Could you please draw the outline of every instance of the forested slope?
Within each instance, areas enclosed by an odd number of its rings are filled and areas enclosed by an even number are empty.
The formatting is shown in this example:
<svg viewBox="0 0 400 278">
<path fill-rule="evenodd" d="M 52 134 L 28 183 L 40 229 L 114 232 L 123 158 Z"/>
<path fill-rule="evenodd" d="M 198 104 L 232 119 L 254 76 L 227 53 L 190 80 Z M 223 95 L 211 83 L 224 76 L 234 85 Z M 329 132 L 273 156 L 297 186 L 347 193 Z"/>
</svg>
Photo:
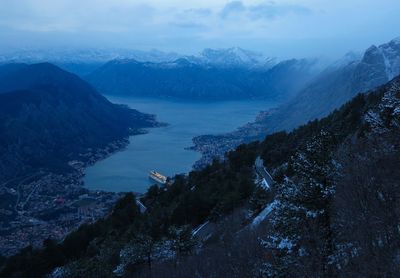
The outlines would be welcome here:
<svg viewBox="0 0 400 278">
<path fill-rule="evenodd" d="M 141 128 L 150 127 L 156 124 L 154 116 L 141 113 L 123 106 L 113 104 L 99 94 L 88 84 L 75 75 L 68 73 L 53 65 L 45 63 L 31 65 L 13 64 L 0 67 L 0 181 L 40 169 L 63 170 L 68 168 L 67 162 L 74 159 L 80 159 L 80 155 L 86 152 L 88 148 L 101 148 L 114 141 L 124 139 L 131 134 L 139 132 Z"/>
<path fill-rule="evenodd" d="M 59 244 L 47 240 L 44 250 L 33 250 L 28 248 L 6 262 L 3 275 L 27 276 L 53 272 L 65 277 L 108 277 L 117 275 L 136 275 L 145 277 L 150 274 L 168 277 L 190 277 L 195 271 L 201 277 L 354 277 L 377 276 L 395 277 L 399 272 L 398 253 L 400 249 L 400 237 L 397 224 L 400 218 L 399 196 L 400 137 L 400 79 L 396 77 L 392 82 L 366 94 L 361 94 L 325 118 L 311 122 L 289 133 L 283 132 L 270 135 L 261 142 L 241 146 L 228 154 L 226 161 L 213 163 L 201 171 L 193 171 L 187 176 L 176 176 L 173 184 L 165 188 L 152 186 L 141 200 L 147 208 L 146 212 L 140 213 L 133 196 L 129 194 L 118 203 L 110 216 L 94 224 L 83 226 Z M 272 189 L 266 190 L 255 183 L 254 161 L 260 154 L 275 181 Z M 192 234 L 193 228 L 207 221 L 223 224 L 215 229 L 211 238 L 200 244 Z M 269 208 L 262 221 L 254 223 L 253 219 L 265 208 Z M 235 216 L 237 210 L 245 212 L 241 218 Z"/>
</svg>

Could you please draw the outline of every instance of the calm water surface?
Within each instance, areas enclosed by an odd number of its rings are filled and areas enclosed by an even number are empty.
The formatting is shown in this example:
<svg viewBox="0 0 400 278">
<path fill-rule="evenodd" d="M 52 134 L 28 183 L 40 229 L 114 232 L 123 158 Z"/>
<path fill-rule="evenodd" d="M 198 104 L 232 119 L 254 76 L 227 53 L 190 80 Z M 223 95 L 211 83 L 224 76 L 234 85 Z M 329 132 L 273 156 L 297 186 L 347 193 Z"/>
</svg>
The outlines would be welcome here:
<svg viewBox="0 0 400 278">
<path fill-rule="evenodd" d="M 153 169 L 165 175 L 172 176 L 176 174 L 190 171 L 194 162 L 200 158 L 200 153 L 184 149 L 192 145 L 192 138 L 199 135 L 224 133 L 230 131 L 250 121 L 254 120 L 258 112 L 273 107 L 275 103 L 264 101 L 235 101 L 204 103 L 199 103 L 137 98 L 120 98 L 108 97 L 112 102 L 125 104 L 142 112 L 156 114 L 158 121 L 169 123 L 167 127 L 149 129 L 149 133 L 144 135 L 132 136 L 129 145 L 125 150 L 118 152 L 88 168 L 84 180 L 85 185 L 88 189 L 121 192 L 129 191 L 144 192 L 152 183 L 148 178 L 148 172 Z"/>
</svg>

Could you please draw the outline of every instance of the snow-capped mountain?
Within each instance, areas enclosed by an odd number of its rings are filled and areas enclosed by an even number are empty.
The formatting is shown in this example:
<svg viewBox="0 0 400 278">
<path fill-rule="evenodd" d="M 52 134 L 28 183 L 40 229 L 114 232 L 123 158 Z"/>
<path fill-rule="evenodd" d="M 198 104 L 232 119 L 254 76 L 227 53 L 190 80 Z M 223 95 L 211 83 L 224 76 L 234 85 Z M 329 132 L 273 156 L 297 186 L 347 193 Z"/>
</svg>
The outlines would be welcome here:
<svg viewBox="0 0 400 278">
<path fill-rule="evenodd" d="M 101 66 L 85 77 L 88 82 L 100 92 L 107 95 L 128 96 L 139 96 L 201 100 L 253 99 L 258 97 L 283 101 L 294 95 L 308 83 L 319 71 L 315 72 L 315 61 L 306 59 L 300 60 L 295 59 L 283 61 L 272 67 L 254 70 L 242 65 L 229 66 L 225 63 L 220 66 L 210 64 L 203 61 L 184 58 L 180 58 L 172 62 L 155 63 L 149 62 L 142 62 L 132 59 L 113 60 Z"/>
<path fill-rule="evenodd" d="M 71 63 L 91 63 L 95 62 L 100 63 L 104 63 L 116 59 L 133 59 L 144 62 L 163 62 L 172 61 L 177 59 L 182 56 L 173 52 L 163 52 L 155 49 L 148 51 L 121 49 L 90 49 L 76 49 L 54 50 L 20 50 L 14 51 L 0 55 L 0 63 L 9 62 L 22 62 L 29 63 L 48 62 Z"/>
<path fill-rule="evenodd" d="M 233 48 L 219 49 L 214 49 L 206 48 L 200 53 L 196 56 L 188 56 L 187 59 L 195 63 L 206 65 L 225 67 L 236 67 L 269 69 L 270 68 L 277 64 L 277 62 L 275 58 L 268 57 L 260 53 L 247 50 L 237 47 L 231 47 Z"/>
<path fill-rule="evenodd" d="M 121 49 L 88 49 L 42 50 L 18 50 L 6 53 L 0 54 L 0 63 L 8 63 L 12 62 L 25 63 L 30 63 L 49 62 L 61 64 L 82 63 L 104 63 L 113 60 L 133 59 L 140 62 L 165 63 L 173 62 L 181 58 L 184 58 L 192 63 L 203 65 L 226 67 L 270 68 L 277 63 L 276 59 L 268 57 L 260 53 L 255 52 L 236 47 L 224 49 L 205 49 L 200 53 L 196 55 L 181 55 L 174 52 L 165 52 L 154 49 L 149 51 Z"/>
<path fill-rule="evenodd" d="M 25 63 L 30 64 L 48 62 L 52 63 L 66 70 L 77 74 L 81 76 L 85 76 L 97 68 L 111 60 L 132 59 L 143 62 L 155 62 L 153 63 L 169 62 L 173 61 L 181 57 L 181 55 L 171 52 L 164 52 L 156 50 L 147 51 L 120 49 L 75 49 L 53 50 L 19 50 L 6 53 L 0 55 L 0 64 L 13 63 Z"/>
</svg>

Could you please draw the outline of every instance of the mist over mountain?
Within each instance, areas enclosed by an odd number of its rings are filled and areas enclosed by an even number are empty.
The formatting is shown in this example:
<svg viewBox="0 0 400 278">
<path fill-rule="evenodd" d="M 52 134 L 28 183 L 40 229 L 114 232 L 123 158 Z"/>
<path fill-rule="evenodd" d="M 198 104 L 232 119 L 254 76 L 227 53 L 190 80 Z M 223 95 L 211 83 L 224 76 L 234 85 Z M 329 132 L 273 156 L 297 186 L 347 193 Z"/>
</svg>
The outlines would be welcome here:
<svg viewBox="0 0 400 278">
<path fill-rule="evenodd" d="M 202 58 L 183 58 L 170 62 L 158 63 L 142 62 L 127 59 L 111 61 L 90 74 L 86 78 L 98 91 L 106 95 L 154 97 L 194 100 L 218 100 L 241 99 L 264 98 L 274 100 L 284 100 L 293 95 L 307 84 L 319 71 L 315 60 L 289 60 L 281 62 L 273 66 L 269 60 L 265 61 L 262 67 L 258 67 L 260 61 L 256 61 L 250 56 L 242 57 L 243 51 L 239 52 L 229 49 L 224 51 L 214 51 L 208 50 L 204 52 Z"/>
<path fill-rule="evenodd" d="M 400 36 L 400 0 L 363 1 L 301 0 L 209 0 L 200 1 L 130 0 L 22 0 L 0 1 L 0 277 L 21 278 L 131 278 L 263 278 L 400 277 Z"/>
<path fill-rule="evenodd" d="M 30 49 L 10 51 L 0 54 L 0 64 L 15 63 L 29 63 L 27 64 L 48 62 L 52 63 L 66 70 L 82 76 L 88 74 L 97 68 L 111 60 L 118 59 L 133 59 L 144 62 L 162 62 L 175 60 L 182 56 L 176 53 L 170 52 L 164 52 L 156 50 L 145 51 L 135 50 L 107 48 L 102 49 L 90 48 L 84 49 L 73 49 L 59 50 L 55 49 L 29 50 Z"/>
<path fill-rule="evenodd" d="M 87 75 L 104 64 L 112 60 L 132 59 L 141 62 L 149 62 L 156 63 L 173 62 L 180 58 L 184 58 L 193 63 L 205 66 L 212 66 L 228 68 L 229 67 L 235 67 L 261 69 L 267 69 L 273 66 L 277 63 L 277 59 L 265 55 L 260 53 L 235 47 L 224 49 L 212 49 L 208 48 L 197 54 L 193 55 L 185 55 L 172 52 L 166 52 L 153 49 L 148 51 L 140 50 L 134 50 L 113 48 L 103 49 L 90 48 L 58 50 L 54 49 L 30 50 L 28 49 L 3 52 L 0 56 L 0 64 L 15 63 L 29 63 L 27 64 L 37 63 L 50 62 L 66 70 L 82 76 Z"/>
<path fill-rule="evenodd" d="M 212 154 L 222 154 L 226 151 L 246 141 L 257 140 L 262 139 L 266 134 L 282 130 L 291 130 L 296 127 L 318 118 L 325 116 L 342 105 L 358 93 L 370 90 L 391 80 L 392 78 L 400 73 L 399 61 L 400 57 L 400 40 L 397 38 L 379 46 L 372 46 L 366 50 L 359 60 L 358 55 L 348 54 L 342 59 L 328 67 L 307 84 L 302 90 L 290 100 L 272 111 L 260 114 L 256 121 L 240 128 L 236 131 L 223 135 L 214 136 L 210 135 L 201 136 L 194 139 L 195 148 L 202 151 L 205 155 L 204 159 L 209 162 L 212 158 Z"/>
<path fill-rule="evenodd" d="M 329 69 L 321 74 L 314 80 L 292 100 L 285 105 L 277 114 L 272 116 L 270 120 L 272 130 L 287 129 L 292 129 L 298 125 L 314 119 L 323 117 L 353 97 L 357 93 L 370 90 L 389 81 L 400 74 L 400 39 L 395 39 L 379 46 L 372 46 L 366 50 L 360 61 L 355 60 L 334 70 Z M 290 110 L 286 109 L 290 106 Z"/>
</svg>

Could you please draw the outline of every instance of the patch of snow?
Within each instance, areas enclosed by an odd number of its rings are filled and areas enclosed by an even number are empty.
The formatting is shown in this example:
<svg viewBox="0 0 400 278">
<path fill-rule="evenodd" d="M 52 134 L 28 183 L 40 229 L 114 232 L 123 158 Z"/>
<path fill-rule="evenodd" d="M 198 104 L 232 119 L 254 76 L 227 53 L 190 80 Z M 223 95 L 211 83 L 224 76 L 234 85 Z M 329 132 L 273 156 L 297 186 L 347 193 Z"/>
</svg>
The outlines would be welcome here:
<svg viewBox="0 0 400 278">
<path fill-rule="evenodd" d="M 261 184 L 264 189 L 269 190 L 270 189 L 270 185 L 268 183 L 265 178 L 263 178 Z"/>
<path fill-rule="evenodd" d="M 207 48 L 202 51 L 198 56 L 192 57 L 195 61 L 202 64 L 206 64 L 224 66 L 230 67 L 234 66 L 241 66 L 253 68 L 253 67 L 257 68 L 260 67 L 265 69 L 270 68 L 276 64 L 276 59 L 267 57 L 260 53 L 242 49 L 238 47 L 232 47 L 234 48 L 220 49 L 213 49 Z"/>
<path fill-rule="evenodd" d="M 294 243 L 290 240 L 286 238 L 285 238 L 281 240 L 278 246 L 279 249 L 286 249 L 290 252 L 291 252 L 293 247 L 294 247 Z"/>
<path fill-rule="evenodd" d="M 316 218 L 318 214 L 318 212 L 311 211 L 307 211 L 306 214 L 307 217 L 310 218 Z"/>
<path fill-rule="evenodd" d="M 119 264 L 113 271 L 114 274 L 118 276 L 123 276 L 124 272 L 124 270 L 125 266 L 123 264 Z"/>
<path fill-rule="evenodd" d="M 62 277 L 64 276 L 65 272 L 63 268 L 64 267 L 58 267 L 54 269 L 49 276 L 49 277 L 53 278 L 57 278 Z"/>
</svg>

